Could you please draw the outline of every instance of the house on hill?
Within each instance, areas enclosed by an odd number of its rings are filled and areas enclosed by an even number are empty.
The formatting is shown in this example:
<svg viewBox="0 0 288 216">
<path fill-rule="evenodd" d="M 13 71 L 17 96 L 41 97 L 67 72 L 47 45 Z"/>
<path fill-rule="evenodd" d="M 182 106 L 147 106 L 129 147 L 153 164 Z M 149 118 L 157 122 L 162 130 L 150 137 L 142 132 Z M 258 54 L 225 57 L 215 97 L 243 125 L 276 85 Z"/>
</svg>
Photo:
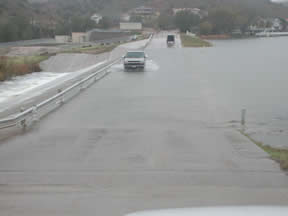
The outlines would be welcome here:
<svg viewBox="0 0 288 216">
<path fill-rule="evenodd" d="M 92 20 L 97 24 L 99 24 L 100 20 L 102 20 L 103 17 L 101 15 L 97 14 L 93 14 L 90 19 Z"/>
<path fill-rule="evenodd" d="M 120 30 L 133 31 L 141 31 L 142 29 L 142 23 L 138 22 L 121 22 L 120 25 Z"/>
<path fill-rule="evenodd" d="M 130 14 L 136 16 L 151 16 L 155 15 L 156 11 L 153 8 L 142 6 L 141 7 L 135 8 L 130 11 Z"/>
<path fill-rule="evenodd" d="M 189 12 L 200 17 L 201 19 L 208 16 L 208 11 L 205 11 L 198 8 L 173 8 L 173 12 L 175 16 L 178 12 L 186 11 L 190 11 Z"/>
</svg>

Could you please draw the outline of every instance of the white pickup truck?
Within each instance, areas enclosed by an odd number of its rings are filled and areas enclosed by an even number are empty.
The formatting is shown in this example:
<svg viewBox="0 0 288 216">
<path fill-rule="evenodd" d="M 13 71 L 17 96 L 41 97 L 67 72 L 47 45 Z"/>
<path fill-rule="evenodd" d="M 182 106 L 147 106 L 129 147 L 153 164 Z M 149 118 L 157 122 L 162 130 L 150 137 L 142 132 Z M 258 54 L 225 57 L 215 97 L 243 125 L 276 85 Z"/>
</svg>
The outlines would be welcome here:
<svg viewBox="0 0 288 216">
<path fill-rule="evenodd" d="M 123 60 L 124 68 L 125 70 L 134 69 L 140 69 L 144 70 L 146 63 L 147 56 L 144 51 L 128 51 L 124 57 L 123 55 Z"/>
</svg>

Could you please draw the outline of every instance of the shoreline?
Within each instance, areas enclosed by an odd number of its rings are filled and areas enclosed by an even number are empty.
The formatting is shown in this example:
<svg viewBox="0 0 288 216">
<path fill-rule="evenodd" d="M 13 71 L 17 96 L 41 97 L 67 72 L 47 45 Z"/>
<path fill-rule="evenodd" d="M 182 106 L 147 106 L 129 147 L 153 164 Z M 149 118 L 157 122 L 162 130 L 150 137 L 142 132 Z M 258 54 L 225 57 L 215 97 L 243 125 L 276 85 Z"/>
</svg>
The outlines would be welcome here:
<svg viewBox="0 0 288 216">
<path fill-rule="evenodd" d="M 201 38 L 197 36 L 192 36 L 184 34 L 180 34 L 182 46 L 185 47 L 192 47 L 196 48 L 207 47 L 211 47 L 214 45 L 208 41 L 204 40 Z"/>
</svg>

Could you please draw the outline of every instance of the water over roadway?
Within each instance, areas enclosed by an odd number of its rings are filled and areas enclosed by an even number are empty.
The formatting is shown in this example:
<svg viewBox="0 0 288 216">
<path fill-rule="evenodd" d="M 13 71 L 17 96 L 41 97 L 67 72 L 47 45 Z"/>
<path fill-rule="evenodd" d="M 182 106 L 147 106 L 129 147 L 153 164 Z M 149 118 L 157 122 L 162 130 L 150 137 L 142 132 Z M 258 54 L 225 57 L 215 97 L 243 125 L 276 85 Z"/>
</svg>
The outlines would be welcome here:
<svg viewBox="0 0 288 216">
<path fill-rule="evenodd" d="M 35 129 L 24 135 L 9 140 L 0 145 L 0 215 L 20 215 L 24 216 L 69 215 L 122 215 L 130 212 L 147 209 L 219 205 L 288 205 L 288 178 L 266 154 L 231 128 L 219 124 L 222 115 L 214 108 L 217 98 L 210 87 L 205 74 L 193 69 L 194 64 L 189 54 L 199 50 L 179 49 L 168 49 L 153 40 L 147 50 L 149 57 L 157 67 L 147 67 L 146 72 L 123 72 L 118 65 L 112 68 L 112 73 L 42 121 Z M 165 34 L 161 37 L 165 41 Z"/>
</svg>

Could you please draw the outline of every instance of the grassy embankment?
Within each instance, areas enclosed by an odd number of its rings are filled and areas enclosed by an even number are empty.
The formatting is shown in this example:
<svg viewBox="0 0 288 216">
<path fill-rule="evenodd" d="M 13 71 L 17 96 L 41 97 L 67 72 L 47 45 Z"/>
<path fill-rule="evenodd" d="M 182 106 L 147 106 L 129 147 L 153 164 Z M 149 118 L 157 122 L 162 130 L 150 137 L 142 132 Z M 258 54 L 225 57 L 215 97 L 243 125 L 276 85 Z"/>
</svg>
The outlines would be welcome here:
<svg viewBox="0 0 288 216">
<path fill-rule="evenodd" d="M 268 145 L 265 145 L 261 142 L 257 141 L 254 139 L 248 134 L 241 130 L 240 132 L 245 136 L 251 141 L 261 148 L 266 152 L 268 153 L 271 158 L 272 159 L 276 161 L 280 164 L 281 169 L 288 171 L 288 149 L 285 149 L 275 148 Z"/>
<path fill-rule="evenodd" d="M 212 45 L 211 43 L 200 38 L 199 37 L 195 37 L 184 34 L 180 34 L 181 39 L 182 43 L 182 46 L 185 47 L 211 47 Z"/>
<path fill-rule="evenodd" d="M 60 51 L 59 53 L 79 53 L 96 54 L 100 54 L 105 52 L 109 52 L 113 50 L 117 45 L 113 45 L 115 44 L 111 45 L 98 45 L 85 47 L 77 48 L 73 48 Z"/>
<path fill-rule="evenodd" d="M 14 57 L 0 56 L 0 81 L 3 81 L 11 78 L 15 76 L 23 75 L 34 72 L 40 72 L 41 68 L 39 67 L 39 63 L 49 58 L 49 56 L 44 55 L 46 56 L 24 56 L 26 57 L 20 56 Z"/>
</svg>

